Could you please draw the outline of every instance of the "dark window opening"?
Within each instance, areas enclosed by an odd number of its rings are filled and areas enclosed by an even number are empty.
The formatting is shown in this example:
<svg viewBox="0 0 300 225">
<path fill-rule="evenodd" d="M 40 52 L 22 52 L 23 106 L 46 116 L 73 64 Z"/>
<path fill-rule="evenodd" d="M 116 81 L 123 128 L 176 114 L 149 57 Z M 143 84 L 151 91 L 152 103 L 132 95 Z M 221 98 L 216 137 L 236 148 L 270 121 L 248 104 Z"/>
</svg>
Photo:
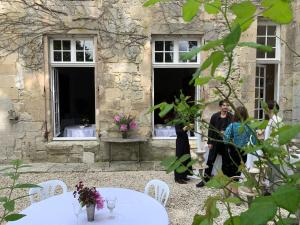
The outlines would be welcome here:
<svg viewBox="0 0 300 225">
<path fill-rule="evenodd" d="M 58 86 L 59 94 L 59 106 L 60 136 L 68 136 L 64 133 L 66 133 L 65 128 L 68 127 L 80 125 L 91 126 L 95 124 L 95 97 L 94 72 L 94 68 L 86 67 L 82 68 L 61 67 L 57 68 L 59 84 Z M 75 136 L 71 136 L 76 138 L 76 133 Z"/>
</svg>

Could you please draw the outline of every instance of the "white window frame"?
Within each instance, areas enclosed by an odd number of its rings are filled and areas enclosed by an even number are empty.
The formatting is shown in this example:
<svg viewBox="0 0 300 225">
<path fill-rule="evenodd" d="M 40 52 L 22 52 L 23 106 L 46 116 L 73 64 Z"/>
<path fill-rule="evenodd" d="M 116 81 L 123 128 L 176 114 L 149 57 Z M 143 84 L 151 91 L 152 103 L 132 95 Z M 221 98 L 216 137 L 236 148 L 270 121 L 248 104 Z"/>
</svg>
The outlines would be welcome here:
<svg viewBox="0 0 300 225">
<path fill-rule="evenodd" d="M 266 64 L 274 64 L 275 66 L 274 77 L 275 81 L 274 86 L 274 99 L 278 102 L 279 102 L 280 90 L 280 75 L 281 51 L 281 43 L 280 39 L 281 35 L 280 36 L 281 29 L 280 25 L 274 24 L 273 22 L 269 21 L 262 21 L 258 20 L 257 25 L 258 26 L 276 26 L 276 49 L 275 58 L 256 58 L 256 66 L 258 66 Z"/>
<path fill-rule="evenodd" d="M 276 28 L 276 33 L 275 31 L 276 38 L 275 49 L 275 58 L 256 58 L 256 60 L 260 62 L 262 64 L 275 64 L 280 62 L 281 51 L 280 44 L 280 26 L 269 21 L 258 21 L 257 26 L 275 26 Z M 266 34 L 265 38 L 270 37 Z M 261 36 L 256 35 L 258 36 L 256 38 Z"/>
<path fill-rule="evenodd" d="M 50 58 L 51 76 L 50 81 L 52 85 L 51 88 L 55 88 L 54 81 L 54 71 L 56 67 L 91 67 L 95 68 L 95 39 L 91 37 L 92 38 L 86 38 L 79 37 L 77 38 L 51 38 L 50 41 Z M 56 40 L 71 40 L 71 62 L 55 62 L 53 56 L 53 41 Z M 93 62 L 85 62 L 83 61 L 77 62 L 73 60 L 72 59 L 75 59 L 76 55 L 76 40 L 87 40 L 92 41 L 93 45 Z M 95 137 L 55 137 L 55 135 L 54 130 L 53 128 L 53 142 L 54 141 L 68 141 L 89 140 L 96 140 L 99 138 Z M 54 90 L 51 90 L 52 94 L 51 102 L 52 112 L 52 125 L 55 129 L 55 123 L 56 123 L 54 115 L 57 114 L 54 112 L 55 106 L 54 107 L 55 102 L 53 98 L 54 94 Z M 96 90 L 94 90 L 95 92 L 95 107 L 96 105 Z M 97 115 L 96 112 L 96 107 L 95 110 L 95 116 Z M 95 72 L 94 74 L 94 79 L 95 77 Z M 97 121 L 95 117 L 95 122 Z M 73 48 L 72 50 L 72 46 L 73 44 Z M 96 84 L 95 87 L 96 89 Z M 72 57 L 73 54 L 73 58 Z"/>
<path fill-rule="evenodd" d="M 197 62 L 180 62 L 179 59 L 179 42 L 182 41 L 196 41 L 197 43 L 197 47 L 201 47 L 200 46 L 201 43 L 199 39 L 194 38 L 190 38 L 186 37 L 188 38 L 154 38 L 152 41 L 152 64 L 154 68 L 192 68 L 199 67 L 200 63 L 200 53 L 197 54 Z M 173 55 L 174 59 L 173 62 L 155 62 L 155 42 L 158 41 L 169 41 L 173 42 L 173 46 L 174 50 L 173 51 Z M 166 51 L 162 51 L 158 51 L 163 53 Z M 167 51 L 167 52 L 171 52 L 169 51 Z"/>
<path fill-rule="evenodd" d="M 71 66 L 74 65 L 80 64 L 84 64 L 85 66 L 90 65 L 90 66 L 94 66 L 95 62 L 95 46 L 94 39 L 92 38 L 82 38 L 78 37 L 80 38 L 54 38 L 50 40 L 50 59 L 51 65 L 62 66 L 62 67 L 66 65 L 67 64 Z M 54 51 L 58 51 L 56 50 L 54 50 L 54 46 L 53 42 L 56 41 L 71 41 L 71 61 L 63 61 L 57 62 L 59 61 L 54 61 Z M 93 45 L 93 51 L 92 49 L 93 55 L 93 61 L 76 61 L 76 41 L 92 41 Z"/>
<path fill-rule="evenodd" d="M 153 38 L 151 43 L 152 47 L 152 81 L 154 81 L 154 69 L 157 68 L 199 68 L 200 66 L 201 59 L 200 57 L 200 53 L 197 54 L 197 62 L 179 62 L 179 41 L 197 41 L 197 47 L 200 47 L 202 42 L 201 43 L 201 38 L 190 37 L 186 36 L 187 37 L 177 37 L 179 38 L 171 37 L 159 37 Z M 155 62 L 155 41 L 173 41 L 174 43 L 174 61 L 165 63 L 166 62 Z M 154 113 L 152 113 L 152 139 L 155 140 L 173 140 L 177 138 L 175 137 L 163 137 L 155 136 L 154 131 Z M 200 100 L 200 87 L 196 85 L 195 90 L 195 96 L 196 100 Z M 154 106 L 154 82 L 152 82 L 152 106 Z M 195 137 L 189 137 L 189 139 L 193 140 L 197 139 L 195 134 Z"/>
<path fill-rule="evenodd" d="M 255 68 L 259 68 L 259 70 L 258 74 L 255 75 L 255 93 L 256 95 L 256 90 L 258 90 L 259 96 L 260 97 L 256 97 L 255 95 L 255 102 L 256 100 L 265 101 L 266 99 L 266 65 L 259 64 L 255 66 L 257 67 Z M 259 115 L 259 111 L 263 109 L 262 107 L 258 107 L 261 105 L 259 101 L 259 105 L 257 108 L 256 103 L 254 107 L 254 112 L 257 111 L 258 111 L 258 117 Z M 263 96 L 261 99 L 260 95 L 260 92 L 261 88 L 263 91 Z M 257 118 L 255 119 L 263 120 L 265 115 L 265 113 L 263 110 L 263 118 Z M 259 79 L 258 84 L 258 86 L 256 86 L 256 81 L 257 77 Z M 263 86 L 259 85 L 261 84 L 260 81 L 263 77 Z M 263 68 L 263 74 L 261 74 L 261 68 Z M 254 114 L 255 116 L 255 113 Z"/>
</svg>

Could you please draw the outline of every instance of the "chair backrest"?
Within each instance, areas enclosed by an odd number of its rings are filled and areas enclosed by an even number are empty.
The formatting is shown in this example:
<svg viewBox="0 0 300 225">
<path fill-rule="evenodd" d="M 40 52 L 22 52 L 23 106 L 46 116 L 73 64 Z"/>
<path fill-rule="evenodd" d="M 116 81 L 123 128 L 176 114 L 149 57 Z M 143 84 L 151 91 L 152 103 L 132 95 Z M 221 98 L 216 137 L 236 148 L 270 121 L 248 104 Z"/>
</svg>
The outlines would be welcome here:
<svg viewBox="0 0 300 225">
<path fill-rule="evenodd" d="M 155 199 L 161 203 L 164 207 L 166 205 L 169 195 L 170 189 L 169 191 L 169 186 L 164 182 L 160 180 L 156 179 L 150 181 L 146 184 L 144 193 L 149 195 L 149 194 L 151 187 L 154 187 L 154 191 Z"/>
<path fill-rule="evenodd" d="M 54 195 L 57 188 L 60 187 L 61 187 L 63 193 L 67 192 L 67 187 L 65 183 L 63 181 L 59 180 L 50 180 L 37 184 L 41 187 L 34 188 L 30 188 L 29 191 L 29 196 L 31 204 L 48 198 Z"/>
</svg>

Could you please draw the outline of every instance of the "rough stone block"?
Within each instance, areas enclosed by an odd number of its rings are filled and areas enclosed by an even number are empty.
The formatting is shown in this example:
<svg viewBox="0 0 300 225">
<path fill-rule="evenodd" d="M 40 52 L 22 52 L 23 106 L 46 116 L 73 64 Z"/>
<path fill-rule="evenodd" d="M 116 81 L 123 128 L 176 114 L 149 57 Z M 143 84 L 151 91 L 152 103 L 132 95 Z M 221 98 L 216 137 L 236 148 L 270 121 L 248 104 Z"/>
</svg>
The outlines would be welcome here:
<svg viewBox="0 0 300 225">
<path fill-rule="evenodd" d="M 90 164 L 95 163 L 95 154 L 91 152 L 83 152 L 83 156 L 82 161 L 84 163 Z"/>
</svg>

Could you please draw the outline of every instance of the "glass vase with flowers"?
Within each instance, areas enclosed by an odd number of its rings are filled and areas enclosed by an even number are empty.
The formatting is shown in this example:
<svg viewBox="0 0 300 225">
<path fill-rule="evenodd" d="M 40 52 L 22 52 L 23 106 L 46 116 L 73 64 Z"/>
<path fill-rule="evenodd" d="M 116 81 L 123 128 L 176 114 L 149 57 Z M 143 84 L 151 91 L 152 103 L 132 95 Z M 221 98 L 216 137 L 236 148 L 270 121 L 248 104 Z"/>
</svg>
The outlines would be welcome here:
<svg viewBox="0 0 300 225">
<path fill-rule="evenodd" d="M 104 201 L 102 197 L 95 187 L 90 187 L 92 188 L 86 187 L 84 186 L 82 181 L 80 181 L 75 187 L 77 188 L 76 189 L 73 193 L 74 198 L 77 198 L 81 206 L 82 207 L 86 206 L 87 216 L 88 221 L 94 221 L 95 208 L 98 210 L 103 208 L 104 206 Z"/>
<path fill-rule="evenodd" d="M 122 113 L 114 116 L 114 121 L 118 129 L 121 133 L 123 138 L 127 138 L 128 136 L 128 131 L 132 130 L 130 129 L 135 129 L 137 128 L 137 124 L 134 118 L 130 115 L 126 115 Z"/>
</svg>

